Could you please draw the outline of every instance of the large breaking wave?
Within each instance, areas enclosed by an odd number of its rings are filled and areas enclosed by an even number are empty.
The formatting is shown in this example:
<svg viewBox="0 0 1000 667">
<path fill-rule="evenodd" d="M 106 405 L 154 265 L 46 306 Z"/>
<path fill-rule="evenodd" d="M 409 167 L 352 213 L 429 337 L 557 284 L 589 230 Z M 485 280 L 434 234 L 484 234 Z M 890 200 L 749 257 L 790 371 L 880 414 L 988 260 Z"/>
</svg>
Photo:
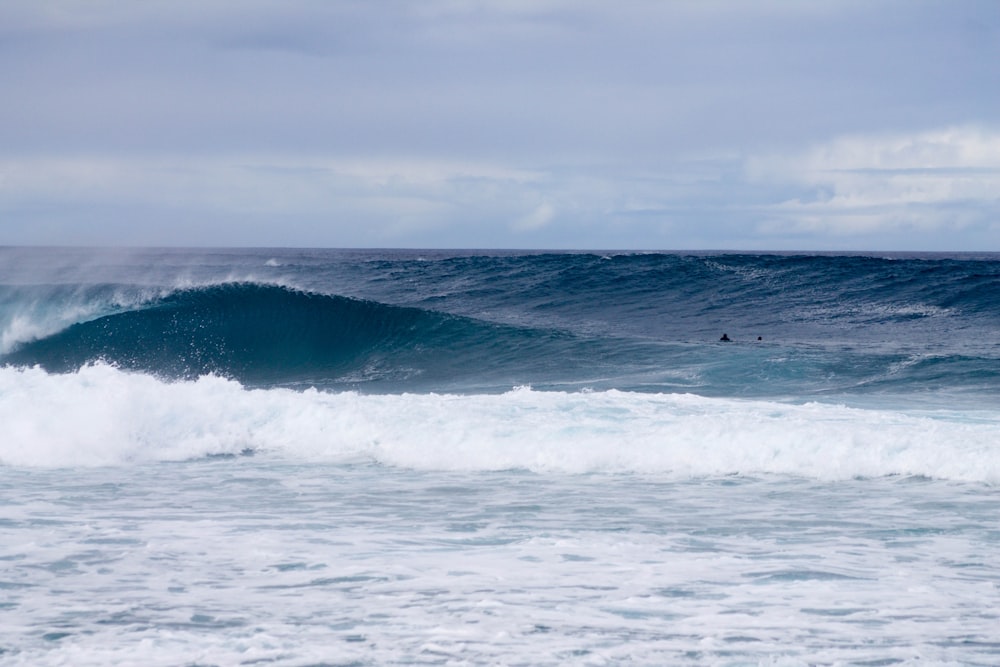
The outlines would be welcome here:
<svg viewBox="0 0 1000 667">
<path fill-rule="evenodd" d="M 892 259 L 852 256 L 621 254 L 511 254 L 491 256 L 439 253 L 427 259 L 415 253 L 311 251 L 202 253 L 147 250 L 117 265 L 81 261 L 82 269 L 16 270 L 0 288 L 0 363 L 66 374 L 95 361 L 176 381 L 214 374 L 254 387 L 312 387 L 397 393 L 405 391 L 502 392 L 516 385 L 562 390 L 588 389 L 694 393 L 716 396 L 837 400 L 884 393 L 933 403 L 945 395 L 988 404 L 1000 395 L 1000 345 L 994 336 L 1000 323 L 1000 277 L 995 259 Z M 716 341 L 726 331 L 737 341 L 724 347 Z"/>
<path fill-rule="evenodd" d="M 364 395 L 353 392 L 296 391 L 282 388 L 248 390 L 234 381 L 214 376 L 168 383 L 144 374 L 127 373 L 105 365 L 91 365 L 71 374 L 53 375 L 38 369 L 0 368 L 0 419 L 6 435 L 0 442 L 0 465 L 37 467 L 125 465 L 226 455 L 255 454 L 299 463 L 374 464 L 422 470 L 519 470 L 565 473 L 647 473 L 677 477 L 778 474 L 824 479 L 904 475 L 1000 483 L 1000 451 L 996 440 L 1000 419 L 997 410 L 973 412 L 867 410 L 820 403 L 795 404 L 702 397 L 686 394 L 638 394 L 626 392 L 541 392 L 523 388 L 493 395 L 419 394 Z"/>
<path fill-rule="evenodd" d="M 518 357 L 536 364 L 539 346 L 553 347 L 572 338 L 565 334 L 494 324 L 413 307 L 403 307 L 333 295 L 311 293 L 281 286 L 251 283 L 230 283 L 174 291 L 128 309 L 71 325 L 55 333 L 22 344 L 1 359 L 6 363 L 21 366 L 37 365 L 51 372 L 70 372 L 97 361 L 173 379 L 189 379 L 212 373 L 252 384 L 324 384 L 362 381 L 453 378 L 497 368 L 519 369 Z"/>
</svg>

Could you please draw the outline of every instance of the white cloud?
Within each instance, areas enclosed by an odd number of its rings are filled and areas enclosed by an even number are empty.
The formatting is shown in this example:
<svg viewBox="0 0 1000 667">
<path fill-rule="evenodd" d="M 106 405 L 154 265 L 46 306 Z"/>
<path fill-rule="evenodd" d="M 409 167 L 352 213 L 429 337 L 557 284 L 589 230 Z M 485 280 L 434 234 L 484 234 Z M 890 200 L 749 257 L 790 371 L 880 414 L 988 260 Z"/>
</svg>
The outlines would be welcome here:
<svg viewBox="0 0 1000 667">
<path fill-rule="evenodd" d="M 919 231 L 962 229 L 977 225 L 992 225 L 1000 213 L 1000 131 L 985 127 L 965 126 L 907 134 L 842 136 L 798 153 L 757 157 L 746 161 L 747 179 L 761 185 L 794 189 L 796 194 L 768 207 L 769 217 L 760 229 L 769 233 L 788 231 L 842 235 L 914 230 Z"/>
<path fill-rule="evenodd" d="M 63 220 L 52 225 L 65 229 L 59 238 L 76 238 L 74 232 L 94 222 L 76 215 L 83 210 L 115 211 L 126 207 L 135 212 L 131 223 L 172 215 L 177 218 L 193 217 L 213 221 L 211 235 L 235 244 L 263 244 L 259 229 L 272 228 L 267 243 L 345 245 L 411 245 L 425 233 L 459 232 L 472 244 L 477 236 L 505 229 L 512 220 L 521 231 L 539 230 L 554 217 L 549 203 L 539 204 L 539 193 L 552 183 L 548 173 L 474 161 L 254 155 L 204 157 L 137 156 L 127 157 L 0 157 L 0 211 L 20 222 L 0 228 L 0 243 L 32 243 L 37 217 L 25 213 L 41 209 Z M 93 243 L 121 243 L 124 220 L 99 236 L 94 229 Z M 144 243 L 171 243 L 172 229 L 160 226 L 141 238 Z"/>
<path fill-rule="evenodd" d="M 543 202 L 531 211 L 514 222 L 512 228 L 517 231 L 532 231 L 540 229 L 546 226 L 552 221 L 555 216 L 555 208 L 548 202 Z"/>
<path fill-rule="evenodd" d="M 307 156 L 262 156 L 171 157 L 153 156 L 129 157 L 62 157 L 0 158 L 0 203 L 42 197 L 66 200 L 99 200 L 105 197 L 128 197 L 163 203 L 182 198 L 189 203 L 239 211 L 247 209 L 282 210 L 309 209 L 349 187 L 358 194 L 393 193 L 433 198 L 455 183 L 482 181 L 521 183 L 537 181 L 542 173 L 471 161 L 322 158 Z"/>
<path fill-rule="evenodd" d="M 1000 133 L 984 128 L 965 127 L 911 134 L 842 137 L 794 153 L 740 159 L 736 153 L 698 159 L 678 156 L 659 170 L 608 163 L 524 169 L 500 161 L 261 154 L 194 156 L 42 157 L 0 156 L 0 211 L 8 221 L 0 230 L 0 243 L 175 244 L 179 238 L 195 244 L 467 247 L 732 248 L 979 249 L 995 249 L 1000 227 Z"/>
</svg>

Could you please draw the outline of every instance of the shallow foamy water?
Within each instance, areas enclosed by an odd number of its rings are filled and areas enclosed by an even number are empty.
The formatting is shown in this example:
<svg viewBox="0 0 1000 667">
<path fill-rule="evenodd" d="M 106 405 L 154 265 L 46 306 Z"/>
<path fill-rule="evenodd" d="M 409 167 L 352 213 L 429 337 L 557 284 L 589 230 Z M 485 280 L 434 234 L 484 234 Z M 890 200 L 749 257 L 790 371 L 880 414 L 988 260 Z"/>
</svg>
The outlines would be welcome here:
<svg viewBox="0 0 1000 667">
<path fill-rule="evenodd" d="M 516 471 L 445 472 L 289 460 L 276 455 L 260 454 L 119 467 L 72 469 L 5 469 L 0 486 L 0 662 L 13 665 L 368 664 L 594 664 L 996 664 L 1000 659 L 1000 528 L 1000 493 L 991 485 L 899 477 L 832 481 L 770 476 L 679 479 L 656 475 L 535 473 Z"/>
</svg>

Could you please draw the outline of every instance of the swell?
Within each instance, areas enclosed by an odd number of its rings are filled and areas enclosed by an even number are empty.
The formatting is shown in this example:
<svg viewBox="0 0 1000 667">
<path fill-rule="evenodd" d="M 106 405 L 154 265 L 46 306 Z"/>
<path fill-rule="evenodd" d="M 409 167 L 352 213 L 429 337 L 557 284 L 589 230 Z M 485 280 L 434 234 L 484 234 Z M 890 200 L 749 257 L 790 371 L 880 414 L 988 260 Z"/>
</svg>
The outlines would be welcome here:
<svg viewBox="0 0 1000 667">
<path fill-rule="evenodd" d="M 803 397 L 956 390 L 995 398 L 1000 391 L 1000 345 L 994 339 L 1000 323 L 1000 264 L 994 259 L 931 259 L 761 254 L 478 254 L 381 251 L 347 254 L 334 251 L 238 252 L 202 260 L 184 255 L 184 264 L 199 267 L 174 275 L 157 263 L 158 251 L 149 251 L 148 262 L 163 273 L 152 287 L 137 258 L 122 268 L 104 267 L 101 283 L 33 282 L 26 279 L 0 288 L 1 363 L 67 373 L 98 361 L 167 378 L 186 379 L 213 373 L 255 386 L 313 386 L 391 391 L 494 391 L 527 384 L 538 388 L 688 391 L 710 396 Z M 260 274 L 259 282 L 227 282 L 232 275 Z M 170 290 L 163 286 L 187 281 L 208 286 Z M 717 343 L 723 331 L 737 342 L 728 345 Z"/>
<path fill-rule="evenodd" d="M 799 343 L 847 339 L 863 342 L 875 340 L 929 342 L 942 338 L 941 328 L 1000 324 L 1000 272 L 996 261 L 961 259 L 892 259 L 861 256 L 624 254 L 533 255 L 452 257 L 431 261 L 381 260 L 368 267 L 372 279 L 367 286 L 380 298 L 392 300 L 402 292 L 416 305 L 533 326 L 552 326 L 591 333 L 616 332 L 683 342 L 708 341 L 722 332 Z"/>
</svg>

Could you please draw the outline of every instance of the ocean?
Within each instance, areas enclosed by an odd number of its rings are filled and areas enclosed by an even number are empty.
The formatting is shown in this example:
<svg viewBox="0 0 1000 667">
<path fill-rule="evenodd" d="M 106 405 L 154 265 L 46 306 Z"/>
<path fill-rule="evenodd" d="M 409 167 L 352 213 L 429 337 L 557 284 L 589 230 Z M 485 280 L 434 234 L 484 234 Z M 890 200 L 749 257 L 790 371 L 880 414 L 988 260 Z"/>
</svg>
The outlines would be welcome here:
<svg viewBox="0 0 1000 667">
<path fill-rule="evenodd" d="M 93 249 L 0 247 L 0 665 L 728 665 L 997 665 L 1000 656 L 1000 254 L 464 251 L 273 249 Z"/>
</svg>

